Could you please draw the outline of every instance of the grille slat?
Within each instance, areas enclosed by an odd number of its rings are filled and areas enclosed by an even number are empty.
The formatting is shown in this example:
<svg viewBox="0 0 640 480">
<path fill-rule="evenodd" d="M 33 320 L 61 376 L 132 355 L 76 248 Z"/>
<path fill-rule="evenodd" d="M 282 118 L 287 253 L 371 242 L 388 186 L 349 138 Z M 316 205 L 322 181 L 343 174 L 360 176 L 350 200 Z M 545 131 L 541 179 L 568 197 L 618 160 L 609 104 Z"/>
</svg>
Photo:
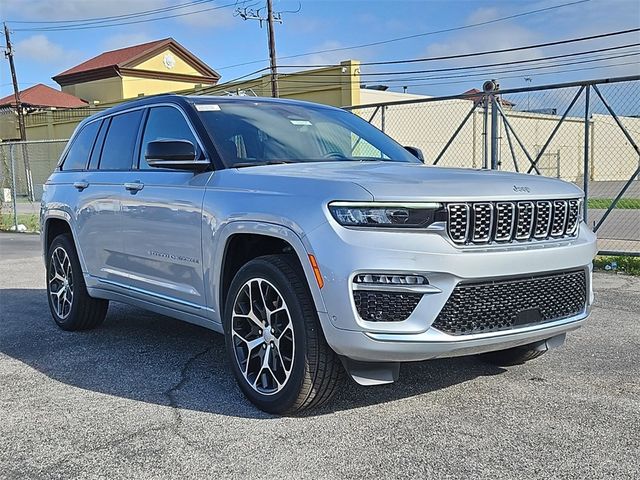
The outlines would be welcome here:
<svg viewBox="0 0 640 480">
<path fill-rule="evenodd" d="M 485 244 L 495 242 L 501 243 L 519 241 L 543 240 L 568 236 L 575 236 L 580 219 L 580 200 L 576 199 L 568 200 L 549 200 L 529 201 L 453 203 L 447 204 L 447 231 L 452 241 L 459 245 L 476 244 Z"/>
<path fill-rule="evenodd" d="M 472 241 L 475 243 L 484 243 L 489 242 L 491 237 L 493 224 L 493 205 L 490 203 L 475 203 L 473 206 L 473 222 L 474 228 L 472 234 Z"/>
<path fill-rule="evenodd" d="M 543 239 L 549 236 L 550 229 L 552 221 L 552 204 L 548 201 L 538 201 L 536 204 L 536 215 L 534 235 L 535 239 Z"/>
<path fill-rule="evenodd" d="M 534 215 L 534 202 L 517 202 L 517 208 L 518 214 L 516 232 L 516 240 L 528 240 L 532 234 Z"/>
<path fill-rule="evenodd" d="M 562 200 L 558 200 L 553 202 L 553 217 L 551 229 L 551 236 L 556 237 L 564 235 L 566 225 L 568 208 L 567 201 Z"/>
<path fill-rule="evenodd" d="M 566 230 L 566 234 L 571 234 L 575 233 L 578 223 L 580 212 L 580 201 L 576 200 L 569 200 L 568 204 L 568 208 Z"/>
<path fill-rule="evenodd" d="M 433 324 L 435 328 L 451 335 L 465 335 L 512 329 L 516 327 L 543 323 L 578 315 L 585 309 L 587 297 L 586 275 L 584 270 L 514 278 L 506 281 L 458 284 Z M 520 319 L 523 314 L 533 316 Z"/>
<path fill-rule="evenodd" d="M 501 202 L 496 204 L 496 226 L 494 239 L 499 242 L 506 241 L 511 241 L 515 224 L 515 204 L 508 202 Z"/>
</svg>

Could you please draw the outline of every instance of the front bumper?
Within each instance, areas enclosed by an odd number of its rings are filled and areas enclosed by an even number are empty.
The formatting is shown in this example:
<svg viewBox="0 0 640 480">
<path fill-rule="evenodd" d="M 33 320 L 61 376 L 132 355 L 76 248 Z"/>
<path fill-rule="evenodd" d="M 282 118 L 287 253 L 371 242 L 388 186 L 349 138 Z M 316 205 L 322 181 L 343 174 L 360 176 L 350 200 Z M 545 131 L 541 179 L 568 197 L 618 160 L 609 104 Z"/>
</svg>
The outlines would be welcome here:
<svg viewBox="0 0 640 480">
<path fill-rule="evenodd" d="M 595 235 L 583 224 L 578 237 L 559 242 L 465 250 L 455 247 L 441 236 L 422 232 L 391 232 L 352 230 L 327 224 L 310 233 L 307 239 L 312 247 L 325 281 L 322 293 L 326 311 L 319 314 L 325 335 L 330 346 L 339 354 L 354 360 L 373 362 L 392 362 L 413 361 L 474 354 L 514 347 L 556 336 L 579 327 L 587 317 L 593 298 L 591 282 L 591 261 L 596 252 Z M 587 274 L 587 306 L 577 315 L 560 320 L 506 330 L 470 335 L 448 335 L 431 326 L 457 284 L 462 281 L 487 280 L 574 269 L 584 267 Z M 436 291 L 424 295 L 413 312 L 406 320 L 398 322 L 376 322 L 363 320 L 357 313 L 352 293 L 354 275 L 364 272 L 395 273 L 424 275 Z"/>
<path fill-rule="evenodd" d="M 381 334 L 340 330 L 334 328 L 324 329 L 328 344 L 339 354 L 354 360 L 366 362 L 405 362 L 470 355 L 511 348 L 532 343 L 562 334 L 580 327 L 588 315 L 588 309 L 580 315 L 555 322 L 530 327 L 479 335 L 473 335 L 456 337 L 443 334 L 441 340 L 432 339 L 433 329 L 422 334 Z M 323 318 L 327 314 L 321 314 L 321 319 L 325 323 L 329 319 Z"/>
</svg>

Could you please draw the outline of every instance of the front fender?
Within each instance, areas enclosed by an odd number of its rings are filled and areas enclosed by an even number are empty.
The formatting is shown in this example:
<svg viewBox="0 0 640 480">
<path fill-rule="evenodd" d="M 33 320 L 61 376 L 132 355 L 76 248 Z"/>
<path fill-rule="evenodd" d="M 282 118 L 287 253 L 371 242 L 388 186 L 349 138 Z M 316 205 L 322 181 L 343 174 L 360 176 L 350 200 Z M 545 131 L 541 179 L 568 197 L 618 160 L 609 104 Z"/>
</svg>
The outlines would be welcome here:
<svg viewBox="0 0 640 480">
<path fill-rule="evenodd" d="M 218 313 L 221 320 L 223 307 L 220 300 L 220 293 L 223 262 L 227 244 L 231 236 L 238 234 L 255 234 L 274 237 L 285 241 L 292 246 L 301 264 L 317 311 L 326 313 L 326 308 L 312 268 L 308 258 L 308 254 L 313 254 L 310 244 L 289 228 L 278 224 L 261 221 L 242 220 L 230 222 L 223 226 L 216 235 L 212 247 L 213 255 L 207 259 L 206 247 L 204 252 L 205 277 L 209 283 L 207 291 L 212 292 L 211 305 L 214 311 Z"/>
</svg>

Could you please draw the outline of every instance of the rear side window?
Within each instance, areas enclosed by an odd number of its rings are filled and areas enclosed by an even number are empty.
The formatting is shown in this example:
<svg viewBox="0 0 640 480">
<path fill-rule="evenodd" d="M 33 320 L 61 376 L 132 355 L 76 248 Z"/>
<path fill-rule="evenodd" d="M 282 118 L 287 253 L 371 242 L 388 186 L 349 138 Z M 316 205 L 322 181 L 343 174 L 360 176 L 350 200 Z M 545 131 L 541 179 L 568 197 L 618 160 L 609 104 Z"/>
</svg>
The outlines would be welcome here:
<svg viewBox="0 0 640 480">
<path fill-rule="evenodd" d="M 118 115 L 112 117 L 102 150 L 102 154 L 99 166 L 100 170 L 127 170 L 131 169 L 133 162 L 134 152 L 140 121 L 142 114 L 142 109 Z"/>
<path fill-rule="evenodd" d="M 84 126 L 75 138 L 69 150 L 62 166 L 62 170 L 82 170 L 86 168 L 96 137 L 100 123 L 99 121 L 95 121 Z"/>
<path fill-rule="evenodd" d="M 193 143 L 197 148 L 197 142 L 187 122 L 181 112 L 173 107 L 163 106 L 151 108 L 146 124 L 143 137 L 139 165 L 139 169 L 147 169 L 151 168 L 147 163 L 144 157 L 145 155 L 147 144 L 152 141 L 165 139 L 180 140 L 187 140 Z"/>
</svg>

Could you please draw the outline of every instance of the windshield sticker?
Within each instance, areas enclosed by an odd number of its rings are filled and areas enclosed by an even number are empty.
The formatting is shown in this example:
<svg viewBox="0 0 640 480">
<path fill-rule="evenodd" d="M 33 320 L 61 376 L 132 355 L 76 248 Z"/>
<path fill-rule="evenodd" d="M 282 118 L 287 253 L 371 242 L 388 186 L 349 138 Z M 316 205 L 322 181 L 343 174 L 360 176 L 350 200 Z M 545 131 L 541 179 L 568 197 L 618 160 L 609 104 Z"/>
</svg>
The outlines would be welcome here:
<svg viewBox="0 0 640 480">
<path fill-rule="evenodd" d="M 313 124 L 310 121 L 306 120 L 290 120 L 290 122 L 294 125 L 307 125 L 309 126 Z"/>
<path fill-rule="evenodd" d="M 197 104 L 195 108 L 199 111 L 220 111 L 221 109 L 219 105 L 215 104 Z"/>
</svg>

